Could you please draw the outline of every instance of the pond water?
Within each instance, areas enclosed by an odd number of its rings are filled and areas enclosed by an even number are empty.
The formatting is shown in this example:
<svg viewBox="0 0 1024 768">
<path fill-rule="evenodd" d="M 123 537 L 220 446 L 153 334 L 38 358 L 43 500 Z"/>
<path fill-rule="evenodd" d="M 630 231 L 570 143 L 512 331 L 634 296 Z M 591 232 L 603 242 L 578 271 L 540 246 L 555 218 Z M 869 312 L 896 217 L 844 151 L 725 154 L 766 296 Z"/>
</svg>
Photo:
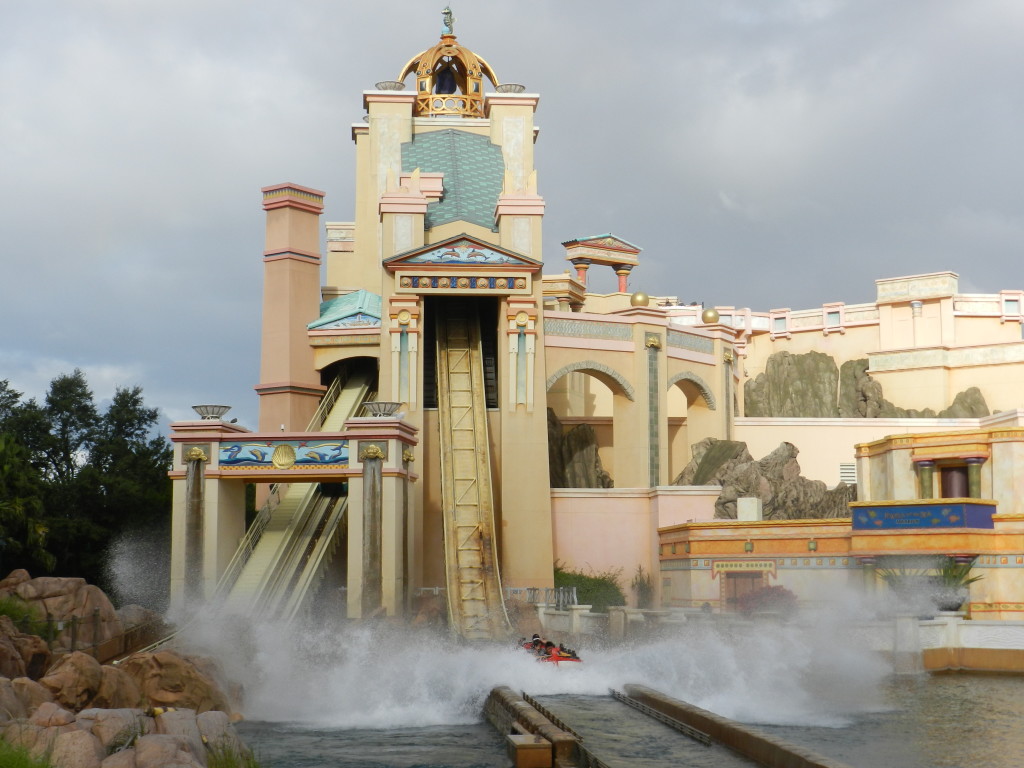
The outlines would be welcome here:
<svg viewBox="0 0 1024 768">
<path fill-rule="evenodd" d="M 224 627 L 192 638 L 196 647 L 224 660 L 228 677 L 244 681 L 246 717 L 239 729 L 269 768 L 370 766 L 374 768 L 456 768 L 509 766 L 502 739 L 480 716 L 483 703 L 492 687 L 503 684 L 538 697 L 568 697 L 578 702 L 595 701 L 599 713 L 610 688 L 620 690 L 628 683 L 642 684 L 739 721 L 752 724 L 856 768 L 936 768 L 948 766 L 1007 768 L 1024 764 L 1024 677 L 941 675 L 895 678 L 877 655 L 857 645 L 849 625 L 838 621 L 817 621 L 813 627 L 775 624 L 728 626 L 707 622 L 684 625 L 659 640 L 624 647 L 580 646 L 583 664 L 553 669 L 509 645 L 463 645 L 437 633 L 364 625 L 297 635 L 266 627 L 234 636 L 225 650 Z M 627 750 L 619 764 L 629 765 L 628 739 L 621 739 Z M 593 726 L 600 728 L 606 715 L 595 715 Z M 645 749 L 638 738 L 635 759 Z"/>
</svg>

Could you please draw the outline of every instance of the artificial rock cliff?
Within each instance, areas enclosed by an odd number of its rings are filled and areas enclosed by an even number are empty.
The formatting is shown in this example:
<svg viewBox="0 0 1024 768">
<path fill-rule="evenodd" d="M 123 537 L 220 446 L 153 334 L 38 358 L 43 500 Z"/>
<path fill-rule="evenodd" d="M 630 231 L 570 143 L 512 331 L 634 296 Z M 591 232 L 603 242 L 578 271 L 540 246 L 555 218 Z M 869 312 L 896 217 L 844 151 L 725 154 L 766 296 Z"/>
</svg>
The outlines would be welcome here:
<svg viewBox="0 0 1024 768">
<path fill-rule="evenodd" d="M 551 408 L 547 409 L 550 488 L 613 488 L 612 478 L 603 468 L 598 451 L 597 439 L 593 427 L 587 424 L 579 424 L 566 431 Z"/>
<path fill-rule="evenodd" d="M 798 449 L 790 443 L 783 442 L 769 455 L 759 460 L 753 459 L 744 443 L 707 438 L 693 446 L 693 458 L 674 481 L 674 485 L 721 485 L 722 490 L 715 504 L 715 518 L 733 519 L 737 517 L 737 499 L 741 497 L 756 497 L 761 499 L 763 518 L 769 520 L 837 518 L 849 516 L 847 503 L 856 499 L 856 487 L 841 483 L 831 490 L 822 482 L 802 477 L 797 459 Z"/>
<path fill-rule="evenodd" d="M 838 366 L 831 356 L 816 351 L 795 355 L 784 351 L 770 355 L 765 371 L 744 384 L 744 415 L 751 417 L 841 418 L 925 418 L 929 417 L 956 418 L 985 416 L 991 413 L 978 387 L 972 387 L 957 394 L 950 406 L 938 412 L 931 409 L 902 408 L 885 399 L 881 384 L 869 376 L 867 359 L 849 360 Z"/>
</svg>

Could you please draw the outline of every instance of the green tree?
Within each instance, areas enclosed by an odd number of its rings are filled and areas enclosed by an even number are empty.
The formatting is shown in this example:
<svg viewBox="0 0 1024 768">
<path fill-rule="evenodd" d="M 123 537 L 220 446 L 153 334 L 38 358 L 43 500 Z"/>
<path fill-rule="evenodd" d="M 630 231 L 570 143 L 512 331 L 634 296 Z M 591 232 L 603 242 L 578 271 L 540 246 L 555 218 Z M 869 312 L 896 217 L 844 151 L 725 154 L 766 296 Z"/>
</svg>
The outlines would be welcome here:
<svg viewBox="0 0 1024 768">
<path fill-rule="evenodd" d="M 92 393 L 81 370 L 77 369 L 72 374 L 59 376 L 52 380 L 46 399 L 45 414 L 49 423 L 49 435 L 44 445 L 45 475 L 57 486 L 71 487 L 82 465 L 86 464 L 99 424 L 99 418 Z"/>
<path fill-rule="evenodd" d="M 16 411 L 21 401 L 22 393 L 18 392 L 11 388 L 9 380 L 0 380 L 0 432 L 7 432 L 6 425 L 8 421 Z"/>
<path fill-rule="evenodd" d="M 29 453 L 12 435 L 0 433 L 0 549 L 0 561 L 5 565 L 14 562 L 30 567 L 37 566 L 49 571 L 55 564 L 55 558 L 46 548 L 46 536 L 49 528 L 43 520 L 42 490 L 38 474 L 29 459 Z"/>
<path fill-rule="evenodd" d="M 24 403 L 6 381 L 0 382 L 0 432 L 14 442 L 3 446 L 25 481 L 20 481 L 17 491 L 0 486 L 0 526 L 10 526 L 20 545 L 10 547 L 3 558 L 4 568 L 18 567 L 83 577 L 108 589 L 105 562 L 110 546 L 127 532 L 144 531 L 147 536 L 165 542 L 169 539 L 171 486 L 167 473 L 172 454 L 168 440 L 157 434 L 158 411 L 144 405 L 141 387 L 119 388 L 101 415 L 83 372 L 77 370 L 53 379 L 42 406 L 32 399 Z"/>
</svg>

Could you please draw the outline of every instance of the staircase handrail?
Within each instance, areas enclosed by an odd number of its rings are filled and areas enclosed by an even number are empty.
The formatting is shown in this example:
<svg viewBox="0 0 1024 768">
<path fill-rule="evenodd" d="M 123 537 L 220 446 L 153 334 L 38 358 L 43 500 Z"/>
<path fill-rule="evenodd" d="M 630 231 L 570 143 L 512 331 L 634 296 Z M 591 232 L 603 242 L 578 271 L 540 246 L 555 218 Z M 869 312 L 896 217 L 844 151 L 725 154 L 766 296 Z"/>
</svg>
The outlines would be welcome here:
<svg viewBox="0 0 1024 768">
<path fill-rule="evenodd" d="M 320 402 L 307 427 L 306 432 L 313 432 L 320 431 L 323 424 L 333 408 L 343 389 L 348 377 L 346 376 L 337 376 L 333 380 L 324 395 Z"/>
<path fill-rule="evenodd" d="M 262 536 L 265 529 L 271 519 L 273 510 L 280 502 L 280 485 L 275 483 L 271 487 L 267 500 L 261 507 L 254 520 L 242 538 L 231 560 L 219 579 L 210 602 L 219 602 L 230 592 L 242 570 L 251 557 Z"/>
<path fill-rule="evenodd" d="M 226 596 L 230 591 L 258 544 L 275 508 L 280 502 L 280 484 L 275 483 L 270 486 L 270 493 L 243 537 L 234 555 L 219 580 L 212 597 L 213 601 L 218 601 Z M 337 375 L 329 386 L 308 425 L 306 431 L 311 432 L 319 430 L 340 395 L 347 377 Z"/>
<path fill-rule="evenodd" d="M 287 595 L 280 615 L 286 623 L 291 623 L 299 613 L 312 587 L 319 583 L 334 550 L 335 540 L 340 522 L 346 518 L 348 499 L 344 498 L 325 510 L 326 519 L 324 521 L 323 529 L 313 545 L 308 561 L 299 573 L 296 581 Z"/>
</svg>

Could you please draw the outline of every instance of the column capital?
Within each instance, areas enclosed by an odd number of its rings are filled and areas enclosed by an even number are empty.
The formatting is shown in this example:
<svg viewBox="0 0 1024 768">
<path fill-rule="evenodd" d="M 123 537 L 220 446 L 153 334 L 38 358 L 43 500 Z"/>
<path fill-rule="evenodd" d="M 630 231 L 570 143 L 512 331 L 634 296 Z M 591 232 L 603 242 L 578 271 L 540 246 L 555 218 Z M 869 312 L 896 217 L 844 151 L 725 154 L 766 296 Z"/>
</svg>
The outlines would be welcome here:
<svg viewBox="0 0 1024 768">
<path fill-rule="evenodd" d="M 290 183 L 284 183 L 261 188 L 263 199 L 263 209 L 267 211 L 288 207 L 320 215 L 324 207 L 324 192 L 314 189 Z"/>
</svg>

